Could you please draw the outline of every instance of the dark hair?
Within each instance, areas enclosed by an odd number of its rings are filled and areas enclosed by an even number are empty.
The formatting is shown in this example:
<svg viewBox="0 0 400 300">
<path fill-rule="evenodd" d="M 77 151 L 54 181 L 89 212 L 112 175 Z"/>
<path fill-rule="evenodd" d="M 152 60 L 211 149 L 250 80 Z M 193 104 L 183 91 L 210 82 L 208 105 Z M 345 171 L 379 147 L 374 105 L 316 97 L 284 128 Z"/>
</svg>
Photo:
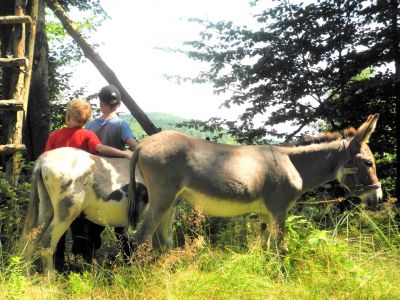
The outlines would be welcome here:
<svg viewBox="0 0 400 300">
<path fill-rule="evenodd" d="M 110 105 L 113 106 L 115 106 L 120 105 L 121 101 L 121 97 L 120 92 L 118 89 L 118 88 L 113 85 L 109 85 L 102 88 L 99 93 L 99 97 L 100 101 Z"/>
</svg>

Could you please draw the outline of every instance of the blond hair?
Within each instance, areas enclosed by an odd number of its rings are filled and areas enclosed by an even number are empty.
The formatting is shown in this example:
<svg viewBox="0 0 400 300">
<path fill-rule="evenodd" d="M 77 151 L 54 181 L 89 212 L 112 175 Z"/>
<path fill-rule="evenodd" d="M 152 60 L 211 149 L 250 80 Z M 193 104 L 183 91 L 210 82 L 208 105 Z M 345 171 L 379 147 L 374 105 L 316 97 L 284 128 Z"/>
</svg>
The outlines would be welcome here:
<svg viewBox="0 0 400 300">
<path fill-rule="evenodd" d="M 82 126 L 91 118 L 92 114 L 92 109 L 90 104 L 86 101 L 82 99 L 73 99 L 68 103 L 66 112 L 66 116 L 69 117 L 76 122 L 82 125 Z"/>
</svg>

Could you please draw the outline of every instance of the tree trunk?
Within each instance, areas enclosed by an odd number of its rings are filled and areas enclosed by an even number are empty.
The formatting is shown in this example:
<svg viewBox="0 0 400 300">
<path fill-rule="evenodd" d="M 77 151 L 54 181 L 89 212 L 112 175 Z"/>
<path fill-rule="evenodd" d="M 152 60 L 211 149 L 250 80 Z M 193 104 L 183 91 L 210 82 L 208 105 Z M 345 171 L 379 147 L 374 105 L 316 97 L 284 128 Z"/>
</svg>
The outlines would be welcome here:
<svg viewBox="0 0 400 300">
<path fill-rule="evenodd" d="M 399 2 L 398 0 L 391 0 L 391 4 L 392 18 L 391 22 L 392 36 L 392 51 L 395 64 L 395 76 L 394 80 L 395 90 L 400 91 L 400 36 L 398 20 Z M 400 171 L 400 149 L 399 145 L 400 131 L 400 123 L 398 118 L 400 113 L 400 96 L 399 92 L 395 95 L 396 107 L 396 116 L 397 114 L 396 123 L 396 128 L 395 130 L 397 143 L 396 154 L 396 167 L 397 171 L 396 178 L 396 187 L 395 196 L 397 199 L 397 206 L 400 207 L 400 177 L 399 179 Z"/>
<path fill-rule="evenodd" d="M 45 145 L 49 134 L 50 128 L 49 92 L 48 81 L 48 44 L 45 29 L 45 5 L 44 0 L 39 0 L 39 10 L 37 24 L 37 30 L 35 44 L 35 52 L 33 64 L 31 83 L 29 98 L 29 103 L 27 115 L 27 121 L 24 127 L 24 142 L 27 148 L 28 155 L 30 160 L 36 160 L 39 155 L 44 151 Z"/>
<path fill-rule="evenodd" d="M 64 28 L 72 37 L 82 50 L 86 58 L 88 58 L 95 66 L 102 75 L 109 83 L 115 85 L 120 90 L 122 101 L 145 131 L 149 135 L 159 132 L 161 128 L 157 128 L 131 97 L 121 83 L 115 74 L 102 59 L 92 46 L 88 43 L 80 32 L 75 29 L 73 23 L 61 6 L 56 0 L 46 0 L 47 3 L 61 22 Z"/>
</svg>

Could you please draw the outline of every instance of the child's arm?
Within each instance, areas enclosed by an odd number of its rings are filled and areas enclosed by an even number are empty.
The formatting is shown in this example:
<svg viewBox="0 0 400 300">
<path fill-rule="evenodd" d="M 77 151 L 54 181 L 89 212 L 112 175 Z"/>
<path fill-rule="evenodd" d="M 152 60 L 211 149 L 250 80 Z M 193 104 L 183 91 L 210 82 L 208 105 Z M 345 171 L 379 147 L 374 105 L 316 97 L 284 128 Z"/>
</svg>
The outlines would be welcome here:
<svg viewBox="0 0 400 300">
<path fill-rule="evenodd" d="M 125 142 L 129 147 L 133 152 L 134 150 L 138 144 L 138 143 L 134 138 L 130 137 L 131 138 L 128 138 Z"/>
<path fill-rule="evenodd" d="M 121 134 L 121 139 L 126 143 L 124 144 L 128 145 L 131 150 L 134 151 L 138 143 L 135 139 L 133 135 L 132 131 L 129 126 L 127 122 L 123 120 L 121 120 L 121 128 L 120 126 Z"/>
<path fill-rule="evenodd" d="M 116 148 L 108 146 L 102 144 L 98 144 L 95 149 L 97 152 L 111 156 L 116 157 L 121 157 L 130 159 L 132 156 L 132 152 L 128 152 L 122 151 Z"/>
</svg>

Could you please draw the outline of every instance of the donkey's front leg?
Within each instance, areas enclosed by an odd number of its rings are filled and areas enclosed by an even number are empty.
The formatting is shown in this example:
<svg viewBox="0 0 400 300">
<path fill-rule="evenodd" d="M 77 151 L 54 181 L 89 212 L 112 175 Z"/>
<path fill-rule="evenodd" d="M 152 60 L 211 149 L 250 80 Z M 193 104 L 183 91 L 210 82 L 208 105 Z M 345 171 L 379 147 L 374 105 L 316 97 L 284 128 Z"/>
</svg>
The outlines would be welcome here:
<svg viewBox="0 0 400 300">
<path fill-rule="evenodd" d="M 264 237 L 266 241 L 266 246 L 269 251 L 272 241 L 276 251 L 280 255 L 285 255 L 284 242 L 284 232 L 286 214 L 281 215 L 277 215 L 272 218 L 267 215 L 261 215 L 262 220 L 265 222 L 261 224 L 261 230 Z"/>
<path fill-rule="evenodd" d="M 271 237 L 271 233 L 270 229 L 271 223 L 271 217 L 267 214 L 262 214 L 261 216 L 260 214 L 261 222 L 260 226 L 262 242 L 266 244 L 266 249 L 270 250 Z"/>
<path fill-rule="evenodd" d="M 276 237 L 275 246 L 276 250 L 280 256 L 284 257 L 287 251 L 287 250 L 284 244 L 285 224 L 286 215 L 284 216 L 279 216 L 276 221 L 276 228 L 277 232 L 276 233 Z"/>
</svg>

